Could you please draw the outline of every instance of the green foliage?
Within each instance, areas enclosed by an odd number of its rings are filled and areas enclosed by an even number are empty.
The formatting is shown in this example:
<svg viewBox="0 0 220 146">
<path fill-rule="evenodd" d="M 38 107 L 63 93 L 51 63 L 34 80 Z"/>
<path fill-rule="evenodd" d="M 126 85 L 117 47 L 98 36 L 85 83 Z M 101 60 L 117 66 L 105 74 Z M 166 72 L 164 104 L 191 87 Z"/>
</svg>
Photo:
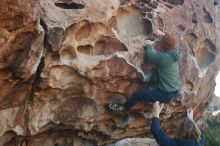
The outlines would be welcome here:
<svg viewBox="0 0 220 146">
<path fill-rule="evenodd" d="M 206 128 L 204 132 L 205 146 L 220 146 L 220 113 L 219 115 L 210 119 L 208 119 L 207 118 L 206 123 L 208 127 L 209 128 Z"/>
</svg>

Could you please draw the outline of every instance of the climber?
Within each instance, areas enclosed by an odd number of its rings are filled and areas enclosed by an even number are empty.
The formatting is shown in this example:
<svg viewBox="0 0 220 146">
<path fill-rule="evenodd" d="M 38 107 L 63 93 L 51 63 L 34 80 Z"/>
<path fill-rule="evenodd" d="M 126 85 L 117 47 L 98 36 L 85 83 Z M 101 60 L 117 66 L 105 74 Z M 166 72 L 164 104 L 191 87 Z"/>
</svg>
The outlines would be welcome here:
<svg viewBox="0 0 220 146">
<path fill-rule="evenodd" d="M 159 102 L 155 102 L 154 107 L 154 111 L 151 126 L 151 131 L 158 144 L 161 146 L 203 146 L 204 144 L 203 136 L 202 135 L 200 130 L 195 122 L 194 123 L 193 116 L 193 111 L 191 108 L 187 110 L 187 118 L 183 119 L 183 120 L 179 125 L 177 129 L 175 138 L 171 138 L 166 135 L 163 130 L 160 126 L 159 115 L 160 114 L 163 107 L 163 103 L 162 105 L 159 105 Z"/>
<path fill-rule="evenodd" d="M 156 85 L 157 86 L 152 89 L 147 89 L 142 91 L 138 91 L 134 93 L 132 97 L 125 102 L 124 104 L 114 103 L 108 104 L 107 108 L 111 111 L 116 112 L 120 112 L 124 110 L 128 110 L 134 105 L 138 102 L 142 101 L 146 101 L 151 102 L 159 101 L 163 103 L 167 103 L 176 97 L 180 87 L 179 84 L 180 81 L 179 76 L 179 71 L 178 62 L 180 53 L 179 52 L 179 47 L 177 47 L 176 39 L 173 35 L 167 34 L 159 30 L 155 31 L 156 36 L 161 36 L 161 41 L 160 39 L 162 51 L 157 53 L 154 52 L 151 44 L 148 43 L 145 47 L 145 58 L 147 59 L 156 65 L 157 78 Z"/>
</svg>

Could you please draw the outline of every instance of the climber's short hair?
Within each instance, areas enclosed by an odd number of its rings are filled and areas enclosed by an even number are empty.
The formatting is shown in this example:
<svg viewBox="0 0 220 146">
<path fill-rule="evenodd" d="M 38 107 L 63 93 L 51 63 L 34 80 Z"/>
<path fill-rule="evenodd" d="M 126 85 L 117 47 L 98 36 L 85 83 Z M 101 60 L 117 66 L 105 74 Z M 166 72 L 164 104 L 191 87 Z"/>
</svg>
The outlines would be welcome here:
<svg viewBox="0 0 220 146">
<path fill-rule="evenodd" d="M 165 51 L 175 48 L 177 44 L 176 37 L 172 35 L 166 33 L 162 38 L 161 41 L 162 49 Z"/>
<path fill-rule="evenodd" d="M 201 136 L 201 132 L 196 123 L 192 120 L 188 118 L 185 118 L 180 124 L 178 128 L 177 127 L 176 136 L 175 138 L 178 139 L 193 139 L 197 142 L 198 142 Z"/>
</svg>

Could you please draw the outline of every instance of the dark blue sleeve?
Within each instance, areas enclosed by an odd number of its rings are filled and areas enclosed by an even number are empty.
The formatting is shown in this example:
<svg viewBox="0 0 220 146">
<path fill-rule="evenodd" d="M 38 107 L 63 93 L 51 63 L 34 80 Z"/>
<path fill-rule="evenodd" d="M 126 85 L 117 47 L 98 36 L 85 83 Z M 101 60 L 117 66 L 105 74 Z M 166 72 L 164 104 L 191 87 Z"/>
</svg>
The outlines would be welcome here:
<svg viewBox="0 0 220 146">
<path fill-rule="evenodd" d="M 201 146 L 204 146 L 205 142 L 204 141 L 204 135 L 202 130 L 201 132 L 201 136 L 199 142 Z"/>
<path fill-rule="evenodd" d="M 163 130 L 160 126 L 160 122 L 158 118 L 154 117 L 152 119 L 151 127 L 151 131 L 158 144 L 161 146 L 177 146 L 176 141 L 173 139 L 169 137 L 165 134 Z"/>
</svg>

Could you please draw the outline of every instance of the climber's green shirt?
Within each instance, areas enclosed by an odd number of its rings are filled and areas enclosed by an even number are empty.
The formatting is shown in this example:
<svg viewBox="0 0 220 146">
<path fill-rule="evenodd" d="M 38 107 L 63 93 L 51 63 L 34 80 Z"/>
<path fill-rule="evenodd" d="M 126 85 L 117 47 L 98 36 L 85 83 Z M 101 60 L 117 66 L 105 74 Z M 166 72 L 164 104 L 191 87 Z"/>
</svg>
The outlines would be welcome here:
<svg viewBox="0 0 220 146">
<path fill-rule="evenodd" d="M 179 47 L 169 50 L 165 52 L 159 52 L 157 53 L 153 52 L 152 47 L 152 45 L 148 44 L 145 47 L 145 57 L 150 61 L 157 65 L 157 75 L 158 79 L 157 86 L 160 90 L 166 92 L 170 92 L 179 90 L 180 87 L 179 86 L 180 79 L 179 78 L 179 69 L 178 62 L 180 55 Z"/>
</svg>

